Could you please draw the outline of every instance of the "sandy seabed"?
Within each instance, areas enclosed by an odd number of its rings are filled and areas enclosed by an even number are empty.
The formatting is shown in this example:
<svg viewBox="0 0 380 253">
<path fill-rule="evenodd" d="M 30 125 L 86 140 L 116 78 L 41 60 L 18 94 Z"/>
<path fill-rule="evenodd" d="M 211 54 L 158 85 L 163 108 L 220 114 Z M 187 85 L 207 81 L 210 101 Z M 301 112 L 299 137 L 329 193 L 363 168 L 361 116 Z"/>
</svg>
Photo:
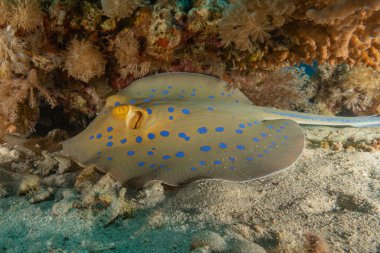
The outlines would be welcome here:
<svg viewBox="0 0 380 253">
<path fill-rule="evenodd" d="M 102 218 L 91 210 L 71 206 L 64 212 L 57 212 L 57 203 L 61 203 L 66 190 L 76 192 L 80 196 L 80 191 L 74 189 L 74 181 L 80 171 L 61 172 L 60 177 L 68 181 L 51 188 L 51 196 L 39 201 L 30 201 L 33 191 L 21 196 L 9 191 L 0 198 L 0 252 L 190 252 L 195 247 L 194 236 L 201 231 L 212 231 L 219 235 L 220 239 L 206 238 L 204 244 L 193 252 L 245 252 L 236 250 L 236 241 L 249 241 L 261 246 L 268 252 L 380 252 L 380 128 L 359 129 L 347 128 L 304 127 L 307 143 L 306 148 L 299 160 L 291 167 L 279 173 L 255 181 L 239 183 L 217 180 L 202 180 L 177 188 L 163 188 L 159 183 L 139 192 L 128 189 L 128 196 L 137 206 L 131 218 L 118 218 L 111 223 L 102 223 Z M 17 178 L 27 171 L 21 164 L 28 156 L 18 156 L 12 160 L 7 158 L 13 154 L 2 151 L 0 181 L 4 193 L 14 180 L 17 188 Z M 305 235 L 313 235 L 324 245 L 322 249 L 310 251 L 305 250 Z M 46 187 L 48 180 L 42 180 L 41 187 Z"/>
</svg>

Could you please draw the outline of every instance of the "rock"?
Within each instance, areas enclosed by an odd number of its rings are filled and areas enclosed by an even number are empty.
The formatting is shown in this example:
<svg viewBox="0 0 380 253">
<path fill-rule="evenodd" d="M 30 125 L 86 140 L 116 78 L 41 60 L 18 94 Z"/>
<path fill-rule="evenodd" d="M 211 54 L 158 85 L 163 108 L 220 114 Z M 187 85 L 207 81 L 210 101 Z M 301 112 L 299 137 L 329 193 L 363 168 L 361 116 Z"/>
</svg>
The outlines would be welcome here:
<svg viewBox="0 0 380 253">
<path fill-rule="evenodd" d="M 41 188 L 36 192 L 34 192 L 29 200 L 29 202 L 33 204 L 42 202 L 50 199 L 52 196 L 54 192 L 53 188 L 49 187 L 47 189 L 43 188 Z"/>
<path fill-rule="evenodd" d="M 158 229 L 162 228 L 165 224 L 165 221 L 163 213 L 161 210 L 156 210 L 150 215 L 149 215 L 148 219 L 148 223 L 149 227 L 153 228 L 154 229 Z"/>
<path fill-rule="evenodd" d="M 20 158 L 21 155 L 19 151 L 10 149 L 9 148 L 4 146 L 0 146 L 0 163 L 5 163 L 9 162 L 14 161 Z"/>
<path fill-rule="evenodd" d="M 0 198 L 5 197 L 7 197 L 9 194 L 8 190 L 6 188 L 3 184 L 0 183 Z"/>
<path fill-rule="evenodd" d="M 145 207 L 152 207 L 156 205 L 165 199 L 164 190 L 164 189 L 161 183 L 156 181 L 149 184 L 141 191 L 137 197 L 138 201 L 138 203 L 144 206 Z"/>
<path fill-rule="evenodd" d="M 207 248 L 209 247 L 199 247 L 201 248 L 197 248 L 191 251 L 191 253 L 211 253 L 211 251 Z"/>
<path fill-rule="evenodd" d="M 60 216 L 66 213 L 75 206 L 75 204 L 79 203 L 79 198 L 78 194 L 74 191 L 69 189 L 65 189 L 60 193 L 62 197 L 62 200 L 54 204 L 52 208 L 52 214 L 56 216 Z"/>
<path fill-rule="evenodd" d="M 226 250 L 226 243 L 224 239 L 218 234 L 214 232 L 205 230 L 203 231 L 199 231 L 195 233 L 192 237 L 191 245 L 192 249 L 195 249 L 203 247 L 207 247 L 213 252 L 222 252 Z"/>
<path fill-rule="evenodd" d="M 61 174 L 56 174 L 50 175 L 41 179 L 43 180 L 41 181 L 43 185 L 51 187 L 73 187 L 74 185 L 77 173 L 73 172 L 71 173 L 67 173 L 60 175 Z"/>
<path fill-rule="evenodd" d="M 62 174 L 70 171 L 70 170 L 72 166 L 71 160 L 67 157 L 61 156 L 54 156 L 54 158 L 58 163 L 58 168 L 57 170 L 58 174 Z"/>
<path fill-rule="evenodd" d="M 93 205 L 95 204 L 100 205 L 98 204 L 105 206 L 105 207 L 109 206 L 113 198 L 115 198 L 116 194 L 121 187 L 121 183 L 112 178 L 109 174 L 105 174 L 102 178 L 91 187 L 88 191 L 83 194 L 82 199 L 83 203 L 86 205 Z"/>
<path fill-rule="evenodd" d="M 51 172 L 56 169 L 58 165 L 58 163 L 48 152 L 44 151 L 42 152 L 43 158 L 43 160 L 36 161 L 35 164 L 38 170 L 41 175 L 46 176 L 53 173 Z"/>
<path fill-rule="evenodd" d="M 266 253 L 265 249 L 263 248 L 259 245 L 249 241 L 243 240 L 233 240 L 230 247 L 230 252 L 233 253 Z"/>
<path fill-rule="evenodd" d="M 19 195 L 23 195 L 28 193 L 31 191 L 37 191 L 40 187 L 40 179 L 39 177 L 35 175 L 30 174 L 28 175 L 24 175 L 21 179 L 19 183 L 17 192 Z"/>
</svg>

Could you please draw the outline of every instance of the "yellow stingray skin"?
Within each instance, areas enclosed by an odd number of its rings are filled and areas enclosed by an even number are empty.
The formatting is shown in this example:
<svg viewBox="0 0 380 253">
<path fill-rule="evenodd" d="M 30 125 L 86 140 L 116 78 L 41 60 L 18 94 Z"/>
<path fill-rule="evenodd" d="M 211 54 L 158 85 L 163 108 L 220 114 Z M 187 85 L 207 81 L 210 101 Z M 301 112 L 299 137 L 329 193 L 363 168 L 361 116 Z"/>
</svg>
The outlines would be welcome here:
<svg viewBox="0 0 380 253">
<path fill-rule="evenodd" d="M 237 90 L 229 90 L 226 83 L 218 79 L 204 75 L 188 73 L 166 73 L 147 77 L 136 81 L 117 94 L 108 98 L 105 106 L 92 123 L 81 133 L 63 143 L 63 150 L 84 166 L 94 164 L 98 169 L 109 173 L 118 180 L 139 186 L 153 180 L 159 180 L 170 185 L 178 185 L 200 179 L 221 179 L 235 181 L 246 181 L 265 176 L 288 167 L 294 163 L 300 155 L 304 147 L 304 136 L 301 128 L 296 122 L 288 119 L 264 120 L 264 113 L 253 106 L 246 96 Z"/>
</svg>

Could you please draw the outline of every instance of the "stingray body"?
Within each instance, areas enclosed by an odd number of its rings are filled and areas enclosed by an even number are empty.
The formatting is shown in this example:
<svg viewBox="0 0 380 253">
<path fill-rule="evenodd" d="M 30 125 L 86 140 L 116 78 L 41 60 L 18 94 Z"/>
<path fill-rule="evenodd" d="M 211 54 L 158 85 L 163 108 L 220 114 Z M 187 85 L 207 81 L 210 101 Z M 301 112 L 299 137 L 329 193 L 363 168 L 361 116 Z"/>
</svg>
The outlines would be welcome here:
<svg viewBox="0 0 380 253">
<path fill-rule="evenodd" d="M 84 166 L 94 164 L 98 169 L 109 173 L 118 180 L 139 186 L 153 180 L 159 180 L 170 185 L 178 185 L 200 179 L 221 179 L 235 181 L 246 181 L 265 176 L 290 166 L 298 159 L 304 147 L 304 134 L 297 122 L 310 124 L 351 125 L 359 124 L 374 125 L 379 124 L 379 118 L 364 118 L 352 122 L 349 118 L 335 117 L 335 121 L 328 117 L 300 114 L 254 106 L 245 95 L 238 90 L 229 89 L 229 85 L 218 79 L 204 75 L 188 73 L 166 73 L 147 77 L 136 81 L 117 94 L 108 98 L 105 106 L 92 123 L 81 133 L 63 143 L 63 150 Z"/>
</svg>

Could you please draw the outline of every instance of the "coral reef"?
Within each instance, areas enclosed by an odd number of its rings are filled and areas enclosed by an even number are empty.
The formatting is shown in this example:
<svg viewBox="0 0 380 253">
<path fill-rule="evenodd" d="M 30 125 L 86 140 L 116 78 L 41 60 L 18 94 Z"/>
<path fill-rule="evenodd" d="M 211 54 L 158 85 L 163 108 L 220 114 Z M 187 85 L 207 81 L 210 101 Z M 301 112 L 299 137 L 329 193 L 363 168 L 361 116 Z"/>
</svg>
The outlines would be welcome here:
<svg viewBox="0 0 380 253">
<path fill-rule="evenodd" d="M 379 17 L 380 11 L 378 1 L 368 0 L 359 2 L 351 0 L 327 1 L 323 0 L 301 1 L 237 0 L 233 1 L 219 0 L 202 0 L 186 1 L 160 0 L 148 2 L 143 0 L 123 1 L 100 0 L 92 1 L 30 1 L 22 0 L 6 1 L 0 3 L 0 82 L 9 84 L 2 87 L 2 93 L 10 96 L 3 101 L 13 101 L 12 105 L 29 105 L 27 91 L 19 81 L 26 79 L 31 69 L 35 69 L 43 89 L 32 88 L 34 97 L 46 97 L 46 93 L 55 100 L 56 108 L 51 110 L 44 99 L 37 100 L 34 110 L 25 108 L 29 116 L 13 116 L 9 113 L 2 113 L 1 129 L 8 129 L 12 124 L 13 133 L 28 134 L 37 124 L 52 131 L 54 123 L 42 118 L 47 112 L 59 114 L 67 124 L 66 128 L 83 128 L 102 106 L 105 97 L 126 86 L 136 79 L 150 74 L 171 71 L 185 71 L 203 73 L 219 77 L 244 90 L 255 104 L 310 112 L 336 114 L 349 110 L 353 115 L 379 113 L 379 90 L 375 84 L 378 77 L 376 70 L 380 65 Z M 314 77 L 306 80 L 303 74 L 289 71 L 294 63 L 309 62 L 317 61 L 321 69 Z M 348 73 L 340 71 L 330 77 L 324 76 L 326 66 L 339 69 L 340 63 L 350 65 Z M 13 120 L 24 118 L 27 124 Z M 7 88 L 13 90 L 4 93 Z M 0 136 L 8 131 L 1 131 Z"/>
</svg>

